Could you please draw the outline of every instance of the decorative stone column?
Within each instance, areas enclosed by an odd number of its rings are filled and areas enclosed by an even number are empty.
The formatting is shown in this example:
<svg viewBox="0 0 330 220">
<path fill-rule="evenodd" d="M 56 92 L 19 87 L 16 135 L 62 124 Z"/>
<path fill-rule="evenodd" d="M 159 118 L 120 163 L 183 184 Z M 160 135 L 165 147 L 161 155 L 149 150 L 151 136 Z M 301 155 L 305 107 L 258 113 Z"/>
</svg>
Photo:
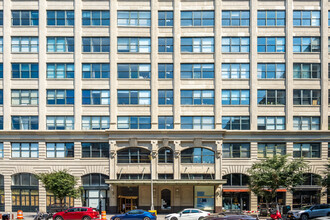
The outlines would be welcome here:
<svg viewBox="0 0 330 220">
<path fill-rule="evenodd" d="M 12 210 L 12 198 L 11 183 L 12 183 L 11 179 L 11 175 L 5 174 L 4 177 L 4 189 L 5 205 L 5 212 L 11 212 Z"/>
<path fill-rule="evenodd" d="M 292 209 L 293 200 L 293 196 L 292 192 L 288 191 L 286 191 L 286 195 L 285 199 L 286 205 L 291 206 Z"/>
<path fill-rule="evenodd" d="M 256 195 L 252 192 L 250 192 L 250 210 L 253 211 L 257 211 L 258 205 L 258 196 Z"/>
<path fill-rule="evenodd" d="M 180 166 L 181 168 L 180 164 L 181 162 L 180 157 L 181 145 L 181 141 L 174 141 L 174 164 L 173 162 L 174 168 L 174 179 L 180 179 Z"/>
<path fill-rule="evenodd" d="M 213 210 L 217 213 L 222 211 L 223 204 L 222 201 L 223 203 L 222 194 L 222 187 L 223 189 L 222 185 L 218 185 L 216 186 L 215 187 L 215 210 Z"/>
<path fill-rule="evenodd" d="M 74 200 L 74 206 L 79 207 L 83 206 L 82 205 L 82 203 L 81 196 L 75 199 Z M 82 186 L 81 177 L 79 176 L 75 178 L 77 178 L 77 184 L 75 188 L 78 188 Z"/>
<path fill-rule="evenodd" d="M 47 210 L 47 202 L 46 204 L 47 199 L 47 195 L 46 190 L 41 181 L 39 181 L 39 211 L 42 212 L 46 212 Z"/>
<path fill-rule="evenodd" d="M 110 213 L 116 213 L 117 211 L 117 186 L 110 185 L 109 188 L 109 195 Z"/>
<path fill-rule="evenodd" d="M 117 179 L 116 172 L 116 156 L 117 148 L 116 141 L 112 140 L 109 140 L 109 179 L 112 180 Z M 117 186 L 111 185 L 109 185 L 109 203 L 110 213 L 116 213 L 117 211 Z"/>
</svg>

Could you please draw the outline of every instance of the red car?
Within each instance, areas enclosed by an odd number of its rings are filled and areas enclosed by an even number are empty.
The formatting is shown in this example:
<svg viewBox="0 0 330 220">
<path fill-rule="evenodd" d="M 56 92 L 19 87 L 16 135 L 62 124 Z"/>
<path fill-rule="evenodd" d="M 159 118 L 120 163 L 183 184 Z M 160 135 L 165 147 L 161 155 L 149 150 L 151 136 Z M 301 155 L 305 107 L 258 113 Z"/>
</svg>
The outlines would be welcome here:
<svg viewBox="0 0 330 220">
<path fill-rule="evenodd" d="M 95 208 L 85 207 L 74 207 L 61 212 L 59 212 L 53 215 L 53 219 L 56 220 L 86 220 L 99 219 L 100 217 L 99 213 Z"/>
</svg>

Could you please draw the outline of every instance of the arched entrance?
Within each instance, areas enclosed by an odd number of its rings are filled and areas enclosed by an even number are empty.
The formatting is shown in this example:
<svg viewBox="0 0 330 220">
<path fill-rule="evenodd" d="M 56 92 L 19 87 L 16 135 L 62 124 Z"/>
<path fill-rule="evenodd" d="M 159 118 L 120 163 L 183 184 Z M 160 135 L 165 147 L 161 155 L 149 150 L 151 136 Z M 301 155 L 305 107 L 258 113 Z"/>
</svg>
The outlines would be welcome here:
<svg viewBox="0 0 330 220">
<path fill-rule="evenodd" d="M 171 206 L 171 191 L 168 189 L 163 189 L 161 192 L 161 203 L 160 201 L 161 206 L 161 210 L 164 211 L 170 211 L 172 209 Z"/>
</svg>

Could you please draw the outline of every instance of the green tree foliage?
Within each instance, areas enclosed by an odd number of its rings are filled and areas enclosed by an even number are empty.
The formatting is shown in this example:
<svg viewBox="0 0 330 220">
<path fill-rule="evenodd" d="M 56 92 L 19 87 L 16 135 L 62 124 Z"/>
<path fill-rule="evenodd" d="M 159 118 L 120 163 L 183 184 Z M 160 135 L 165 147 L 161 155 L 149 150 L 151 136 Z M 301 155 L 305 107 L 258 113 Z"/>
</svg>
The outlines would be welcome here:
<svg viewBox="0 0 330 220">
<path fill-rule="evenodd" d="M 322 186 L 326 187 L 328 192 L 330 189 L 330 161 L 329 163 L 325 165 L 325 171 L 323 172 L 324 176 L 322 180 Z"/>
<path fill-rule="evenodd" d="M 79 197 L 80 193 L 80 189 L 74 187 L 77 185 L 77 179 L 73 176 L 68 173 L 66 169 L 61 171 L 55 171 L 50 173 L 46 173 L 38 174 L 36 175 L 39 180 L 43 183 L 47 191 L 53 193 L 60 201 L 61 206 L 63 206 L 63 202 L 65 197 L 70 197 L 75 198 Z"/>
<path fill-rule="evenodd" d="M 254 163 L 248 171 L 250 175 L 249 187 L 252 192 L 258 196 L 264 197 L 266 201 L 267 207 L 269 207 L 269 203 L 275 202 L 276 195 L 276 191 L 281 188 L 284 188 L 290 191 L 296 186 L 302 184 L 304 180 L 304 171 L 307 167 L 307 163 L 303 161 L 303 159 L 288 160 L 286 155 L 281 156 L 276 156 Z"/>
</svg>

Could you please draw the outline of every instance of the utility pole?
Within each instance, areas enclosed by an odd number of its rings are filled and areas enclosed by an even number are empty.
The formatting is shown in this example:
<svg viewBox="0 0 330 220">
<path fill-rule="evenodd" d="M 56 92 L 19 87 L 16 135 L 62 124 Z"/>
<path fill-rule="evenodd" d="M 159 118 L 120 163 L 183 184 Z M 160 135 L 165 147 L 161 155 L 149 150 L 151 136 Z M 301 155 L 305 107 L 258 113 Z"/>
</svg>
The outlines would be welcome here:
<svg viewBox="0 0 330 220">
<path fill-rule="evenodd" d="M 149 155 L 150 161 L 150 167 L 151 183 L 151 206 L 150 210 L 154 210 L 154 206 L 153 195 L 153 168 L 152 170 L 153 165 L 152 160 L 153 160 L 152 153 Z"/>
</svg>

